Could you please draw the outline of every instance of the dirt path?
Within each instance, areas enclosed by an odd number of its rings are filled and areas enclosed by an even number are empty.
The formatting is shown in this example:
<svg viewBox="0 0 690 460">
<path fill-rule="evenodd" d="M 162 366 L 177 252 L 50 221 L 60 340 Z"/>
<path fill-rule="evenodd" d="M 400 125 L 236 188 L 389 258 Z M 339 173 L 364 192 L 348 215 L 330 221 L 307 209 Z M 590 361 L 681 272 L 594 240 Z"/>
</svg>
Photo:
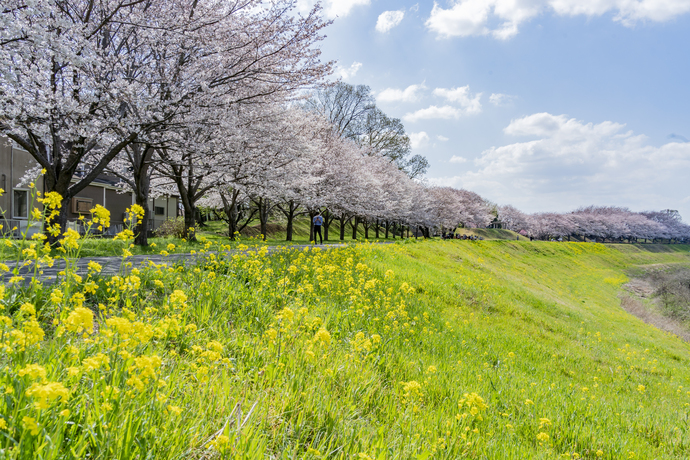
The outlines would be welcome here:
<svg viewBox="0 0 690 460">
<path fill-rule="evenodd" d="M 620 294 L 621 306 L 624 310 L 640 319 L 646 323 L 654 326 L 659 329 L 675 335 L 690 343 L 690 329 L 684 322 L 665 314 L 665 310 L 661 296 L 659 295 L 660 289 L 665 281 L 665 277 L 658 274 L 667 273 L 671 278 L 676 273 L 687 269 L 687 267 L 672 267 L 664 265 L 645 266 L 646 273 L 630 279 L 628 283 L 623 286 L 623 290 Z M 652 272 L 655 276 L 649 276 Z"/>
</svg>

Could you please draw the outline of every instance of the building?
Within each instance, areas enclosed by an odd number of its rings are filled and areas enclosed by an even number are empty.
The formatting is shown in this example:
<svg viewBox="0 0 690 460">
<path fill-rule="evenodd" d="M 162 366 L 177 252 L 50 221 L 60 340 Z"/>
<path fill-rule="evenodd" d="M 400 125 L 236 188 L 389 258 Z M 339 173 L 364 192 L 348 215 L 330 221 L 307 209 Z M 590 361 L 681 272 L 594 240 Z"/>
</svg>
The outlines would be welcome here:
<svg viewBox="0 0 690 460">
<path fill-rule="evenodd" d="M 5 192 L 0 198 L 0 222 L 2 226 L 1 232 L 4 234 L 16 227 L 15 235 L 27 228 L 29 215 L 33 207 L 40 207 L 40 203 L 32 202 L 32 195 L 28 186 L 16 186 L 30 169 L 37 167 L 37 163 L 29 153 L 19 147 L 9 139 L 0 136 L 0 186 Z M 103 232 L 110 237 L 123 229 L 126 216 L 126 209 L 135 202 L 132 192 L 124 192 L 117 187 L 118 181 L 116 177 L 101 175 L 74 197 L 68 210 L 68 226 L 79 231 L 78 220 L 80 216 L 89 217 L 91 208 L 96 205 L 101 205 L 111 212 L 111 226 Z M 161 197 L 149 200 L 150 219 L 149 227 L 152 231 L 169 218 L 175 218 L 178 214 L 178 197 Z M 42 231 L 39 225 L 33 224 L 28 234 Z M 43 182 L 40 178 L 35 185 L 38 191 L 44 192 Z"/>
</svg>

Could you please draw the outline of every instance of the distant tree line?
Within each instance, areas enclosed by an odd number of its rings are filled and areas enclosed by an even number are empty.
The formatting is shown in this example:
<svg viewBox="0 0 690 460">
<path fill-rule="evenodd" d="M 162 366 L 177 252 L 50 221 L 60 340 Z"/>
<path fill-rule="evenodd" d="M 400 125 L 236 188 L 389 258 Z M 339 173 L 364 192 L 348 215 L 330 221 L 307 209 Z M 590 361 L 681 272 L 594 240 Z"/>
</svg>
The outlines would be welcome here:
<svg viewBox="0 0 690 460">
<path fill-rule="evenodd" d="M 569 213 L 546 213 L 526 214 L 509 205 L 497 208 L 497 216 L 506 228 L 520 233 L 531 238 L 544 240 L 553 239 L 568 239 L 573 236 L 601 242 L 659 242 L 678 243 L 690 241 L 690 226 L 682 222 L 680 214 L 674 210 L 635 212 L 623 207 L 603 206 L 593 206 L 583 207 Z"/>
</svg>

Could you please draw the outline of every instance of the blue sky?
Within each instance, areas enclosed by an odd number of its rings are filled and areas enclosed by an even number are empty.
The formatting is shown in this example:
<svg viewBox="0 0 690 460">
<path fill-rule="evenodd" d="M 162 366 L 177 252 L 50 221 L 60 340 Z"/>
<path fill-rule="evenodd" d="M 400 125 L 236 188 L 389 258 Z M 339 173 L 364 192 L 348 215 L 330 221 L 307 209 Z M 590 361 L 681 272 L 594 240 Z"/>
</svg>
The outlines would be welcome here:
<svg viewBox="0 0 690 460">
<path fill-rule="evenodd" d="M 468 188 L 500 204 L 512 204 L 525 211 L 567 211 L 590 204 L 627 206 L 634 210 L 678 208 L 687 223 L 690 219 L 690 97 L 690 0 L 469 0 L 429 2 L 374 0 L 326 0 L 323 4 L 326 15 L 335 19 L 321 45 L 325 58 L 339 61 L 335 76 L 353 84 L 370 85 L 383 111 L 402 120 L 414 143 L 414 152 L 426 155 L 431 165 L 426 178 L 431 183 Z M 313 0 L 298 0 L 299 7 L 308 8 Z"/>
</svg>

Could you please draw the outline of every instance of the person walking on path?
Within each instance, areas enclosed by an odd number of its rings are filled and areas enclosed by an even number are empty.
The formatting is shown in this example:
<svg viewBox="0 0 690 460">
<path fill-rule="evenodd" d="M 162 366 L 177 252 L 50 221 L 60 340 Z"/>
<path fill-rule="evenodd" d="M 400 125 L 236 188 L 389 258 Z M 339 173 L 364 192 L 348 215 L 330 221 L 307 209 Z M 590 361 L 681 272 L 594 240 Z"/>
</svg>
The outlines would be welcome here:
<svg viewBox="0 0 690 460">
<path fill-rule="evenodd" d="M 320 212 L 317 212 L 316 216 L 313 218 L 314 232 L 314 243 L 316 244 L 317 238 L 316 240 L 317 233 L 318 235 L 320 240 L 320 244 L 323 244 L 323 240 L 322 233 L 321 229 L 323 224 L 323 217 L 322 217 Z"/>
</svg>

